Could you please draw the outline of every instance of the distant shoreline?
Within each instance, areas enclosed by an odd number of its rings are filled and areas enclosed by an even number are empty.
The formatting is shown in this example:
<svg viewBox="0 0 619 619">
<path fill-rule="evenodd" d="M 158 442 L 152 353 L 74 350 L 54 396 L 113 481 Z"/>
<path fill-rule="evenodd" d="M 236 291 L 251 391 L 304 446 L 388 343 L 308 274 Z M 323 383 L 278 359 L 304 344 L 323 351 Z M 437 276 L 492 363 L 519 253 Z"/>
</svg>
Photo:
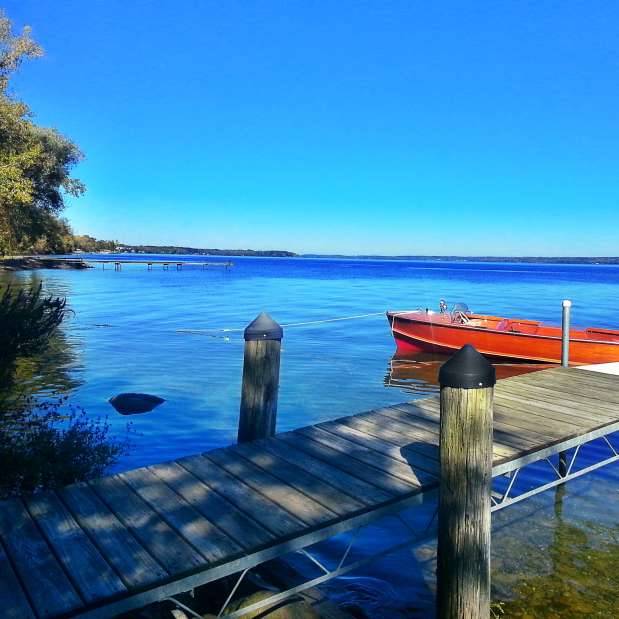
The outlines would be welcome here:
<svg viewBox="0 0 619 619">
<path fill-rule="evenodd" d="M 0 258 L 0 272 L 5 271 L 16 271 L 45 269 L 81 270 L 91 268 L 85 261 L 77 259 L 74 261 L 68 262 L 60 260 L 52 256 L 38 257 L 32 257 L 24 256 L 22 257 L 4 257 Z"/>
<path fill-rule="evenodd" d="M 619 257 L 547 257 L 539 256 L 535 257 L 487 256 L 455 256 L 415 255 L 405 256 L 359 255 L 331 254 L 298 254 L 293 252 L 277 250 L 229 250 L 199 249 L 178 247 L 172 248 L 176 251 L 165 251 L 166 247 L 147 246 L 149 251 L 140 250 L 109 252 L 75 252 L 71 255 L 78 257 L 86 254 L 97 255 L 178 255 L 233 257 L 260 257 L 361 260 L 414 261 L 433 262 L 484 263 L 559 264 L 617 265 L 619 265 Z"/>
<path fill-rule="evenodd" d="M 76 259 L 70 262 L 59 260 L 53 255 L 37 256 L 0 257 L 0 271 L 12 271 L 42 269 L 85 269 L 90 267 L 87 256 L 109 257 L 111 261 L 117 256 L 163 255 L 176 256 L 186 255 L 195 256 L 242 257 L 284 258 L 370 261 L 375 260 L 401 262 L 407 261 L 440 263 L 515 264 L 549 264 L 607 266 L 619 265 L 619 257 L 547 257 L 447 256 L 416 256 L 344 255 L 298 254 L 280 251 L 239 250 L 226 253 L 222 249 L 212 253 L 206 251 L 191 253 L 169 252 L 153 247 L 153 251 L 109 252 L 76 252 L 68 254 Z"/>
<path fill-rule="evenodd" d="M 285 250 L 222 249 L 212 248 L 200 248 L 184 246 L 137 245 L 124 243 L 117 241 L 102 241 L 88 235 L 74 236 L 73 255 L 92 254 L 102 255 L 131 254 L 187 255 L 233 257 L 245 256 L 262 257 L 365 260 L 418 261 L 443 262 L 498 263 L 580 264 L 619 265 L 619 256 L 479 256 L 437 255 L 400 255 L 392 256 L 372 254 L 360 254 L 356 255 L 307 253 L 301 254 Z"/>
<path fill-rule="evenodd" d="M 580 264 L 603 265 L 619 265 L 619 257 L 550 257 L 478 256 L 438 256 L 430 255 L 392 256 L 370 255 L 343 255 L 303 254 L 298 257 L 312 258 L 350 259 L 371 260 L 414 261 L 441 262 L 505 263 L 556 264 Z"/>
</svg>

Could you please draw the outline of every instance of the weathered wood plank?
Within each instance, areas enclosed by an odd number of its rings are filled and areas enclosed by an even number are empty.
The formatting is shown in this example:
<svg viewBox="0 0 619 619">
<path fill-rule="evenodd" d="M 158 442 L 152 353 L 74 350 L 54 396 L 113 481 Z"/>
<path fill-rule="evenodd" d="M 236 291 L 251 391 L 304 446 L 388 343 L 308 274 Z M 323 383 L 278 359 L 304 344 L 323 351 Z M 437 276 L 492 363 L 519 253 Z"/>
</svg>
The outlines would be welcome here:
<svg viewBox="0 0 619 619">
<path fill-rule="evenodd" d="M 38 616 L 43 617 L 52 617 L 78 609 L 84 604 L 23 504 L 17 498 L 2 502 L 0 510 L 0 536 Z"/>
<path fill-rule="evenodd" d="M 0 544 L 0 606 L 2 609 L 2 617 L 9 619 L 35 619 L 35 615 L 14 571 L 1 543 Z"/>
<path fill-rule="evenodd" d="M 130 485 L 137 494 L 149 504 L 154 511 L 199 552 L 209 563 L 218 561 L 224 558 L 236 555 L 242 550 L 240 545 L 233 541 L 220 529 L 196 510 L 152 472 L 145 468 L 141 468 L 119 475 L 122 479 Z"/>
<path fill-rule="evenodd" d="M 543 402 L 536 401 L 524 402 L 518 398 L 506 397 L 502 394 L 495 399 L 495 408 L 506 411 L 499 416 L 508 420 L 511 425 L 535 430 L 536 428 L 540 433 L 551 432 L 561 432 L 571 429 L 578 431 L 590 426 L 593 420 L 583 425 L 582 420 L 564 414 L 560 419 L 561 414 L 548 410 Z"/>
<path fill-rule="evenodd" d="M 163 520 L 155 511 L 124 482 L 117 476 L 113 476 L 94 481 L 89 483 L 97 494 L 123 523 L 138 539 L 149 552 L 172 575 L 180 574 L 206 564 L 205 559 Z"/>
<path fill-rule="evenodd" d="M 496 420 L 494 424 L 494 428 L 493 437 L 494 435 L 493 451 L 496 453 L 504 447 L 511 447 L 517 450 L 529 450 L 535 443 L 535 441 L 531 441 L 517 431 L 517 429 L 506 423 L 500 420 Z M 435 407 L 438 415 L 438 403 L 433 401 L 426 404 L 427 408 Z"/>
<path fill-rule="evenodd" d="M 405 424 L 409 432 L 414 432 L 419 440 L 423 442 L 426 446 L 438 446 L 439 440 L 439 424 L 433 421 L 429 422 L 424 419 L 419 419 L 417 423 L 415 418 L 409 413 L 405 412 L 396 406 L 391 406 L 382 408 L 372 411 L 372 415 L 362 415 L 354 416 L 364 419 L 369 419 L 382 424 L 387 427 L 395 421 L 399 424 Z"/>
<path fill-rule="evenodd" d="M 341 421 L 343 424 L 386 442 L 406 447 L 407 453 L 417 453 L 415 463 L 417 468 L 428 472 L 434 477 L 439 475 L 438 448 L 434 445 L 422 442 L 419 434 L 409 426 L 392 419 L 390 423 L 384 423 L 383 419 L 370 418 L 360 419 L 356 417 L 351 417 Z M 403 437 L 407 441 L 402 441 Z"/>
<path fill-rule="evenodd" d="M 592 400 L 598 400 L 601 406 L 608 408 L 619 403 L 619 391 L 617 387 L 618 380 L 599 377 L 605 376 L 597 372 L 590 372 L 591 377 L 587 376 L 583 377 L 578 374 L 571 373 L 567 374 L 551 374 L 544 376 L 545 372 L 525 375 L 526 380 L 514 381 L 510 379 L 506 381 L 508 385 L 517 385 L 521 387 L 534 386 L 541 386 L 577 396 L 585 395 Z M 580 373 L 585 374 L 581 369 Z"/>
<path fill-rule="evenodd" d="M 398 494 L 404 494 L 422 486 L 416 471 L 401 453 L 400 449 L 394 446 L 366 436 L 356 430 L 337 424 L 332 427 L 325 427 L 321 425 L 300 429 L 299 432 L 340 452 L 338 458 L 343 459 L 342 453 L 368 464 L 373 468 L 378 470 L 380 475 L 389 475 L 399 481 L 388 480 L 391 487 L 398 488 Z M 380 481 L 380 477 L 374 474 L 373 480 Z M 364 469 L 363 474 L 369 474 L 370 470 Z M 420 474 L 427 475 L 425 471 L 421 471 Z"/>
<path fill-rule="evenodd" d="M 308 525 L 318 525 L 337 518 L 335 513 L 271 474 L 265 472 L 241 457 L 236 451 L 236 446 L 206 454 L 207 458 L 255 490 L 259 492 Z"/>
<path fill-rule="evenodd" d="M 578 416 L 566 413 L 564 408 L 562 412 L 555 409 L 547 403 L 537 399 L 532 399 L 526 400 L 520 396 L 512 393 L 503 391 L 495 393 L 495 404 L 510 410 L 510 414 L 514 419 L 523 420 L 530 425 L 534 425 L 559 431 L 566 427 L 577 429 L 587 428 L 591 423 L 591 419 L 585 420 L 582 415 Z"/>
<path fill-rule="evenodd" d="M 191 456 L 176 461 L 207 485 L 230 501 L 241 511 L 251 514 L 260 514 L 260 521 L 263 526 L 276 535 L 282 537 L 289 536 L 304 529 L 306 525 L 300 520 L 261 494 L 255 491 L 203 456 Z"/>
<path fill-rule="evenodd" d="M 366 427 L 362 430 L 343 423 L 328 422 L 315 426 L 321 429 L 387 455 L 393 460 L 388 471 L 413 484 L 421 486 L 427 483 L 431 484 L 435 482 L 438 472 L 438 468 L 434 474 L 427 470 L 432 467 L 428 464 L 428 459 L 414 451 L 407 448 L 410 443 L 409 439 L 404 436 L 398 437 L 389 435 L 394 441 L 388 441 L 375 435 L 371 435 L 366 432 Z M 376 435 L 382 432 L 376 430 Z"/>
<path fill-rule="evenodd" d="M 119 577 L 108 564 L 53 491 L 32 496 L 26 500 L 27 509 L 55 551 L 56 555 L 84 600 L 88 603 L 114 596 L 127 590 Z"/>
<path fill-rule="evenodd" d="M 198 511 L 205 516 L 212 522 L 216 522 L 219 527 L 244 548 L 250 548 L 259 547 L 275 540 L 275 536 L 257 522 L 238 509 L 230 502 L 218 494 L 176 462 L 170 462 L 149 467 L 151 471 L 163 480 Z M 255 514 L 260 518 L 261 514 Z"/>
<path fill-rule="evenodd" d="M 293 463 L 282 459 L 273 453 L 264 449 L 262 445 L 252 444 L 244 444 L 236 447 L 235 451 L 263 470 L 270 473 L 340 516 L 351 515 L 364 508 L 364 503 L 355 499 L 350 495 L 337 489 Z M 267 441 L 273 443 L 278 443 L 278 441 Z M 298 463 L 302 464 L 303 458 Z"/>
<path fill-rule="evenodd" d="M 329 433 L 314 433 L 315 428 L 304 428 L 296 431 L 278 435 L 278 439 L 290 444 L 301 451 L 308 453 L 318 459 L 322 460 L 331 466 L 336 467 L 355 477 L 383 493 L 388 493 L 391 497 L 408 492 L 413 487 L 409 483 L 359 459 L 359 453 L 365 451 L 368 455 L 377 456 L 371 458 L 373 465 L 385 456 L 377 452 L 373 452 L 353 443 L 349 443 L 350 448 L 339 446 L 336 436 L 331 442 Z M 379 495 L 379 502 L 383 501 L 382 495 Z"/>
<path fill-rule="evenodd" d="M 592 419 L 596 419 L 601 422 L 613 420 L 616 416 L 616 405 L 608 406 L 582 393 L 573 393 L 562 387 L 555 387 L 547 384 L 531 384 L 527 386 L 513 385 L 502 387 L 499 393 L 518 397 L 525 402 L 534 401 L 548 406 L 549 411 L 559 412 L 563 416 L 572 417 L 576 420 L 580 419 L 585 424 Z"/>
<path fill-rule="evenodd" d="M 357 499 L 367 505 L 371 505 L 387 501 L 391 498 L 391 495 L 379 489 L 375 486 L 346 472 L 342 469 L 317 458 L 297 448 L 291 443 L 281 442 L 289 433 L 279 435 L 277 440 L 263 442 L 262 446 L 267 450 L 292 464 L 297 464 L 310 473 L 324 480 L 335 488 Z"/>
<path fill-rule="evenodd" d="M 83 530 L 87 532 L 105 558 L 115 569 L 127 586 L 131 588 L 143 587 L 166 578 L 168 574 L 145 549 L 99 498 L 86 483 L 77 483 L 62 489 L 59 494 Z"/>
</svg>

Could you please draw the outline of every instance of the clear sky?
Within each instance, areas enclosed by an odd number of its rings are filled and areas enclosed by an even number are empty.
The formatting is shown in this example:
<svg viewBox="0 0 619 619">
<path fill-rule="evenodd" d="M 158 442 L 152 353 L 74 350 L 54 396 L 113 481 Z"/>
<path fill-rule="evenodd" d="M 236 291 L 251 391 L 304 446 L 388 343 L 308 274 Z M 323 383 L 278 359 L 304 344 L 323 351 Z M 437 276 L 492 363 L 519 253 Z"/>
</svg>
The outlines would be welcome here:
<svg viewBox="0 0 619 619">
<path fill-rule="evenodd" d="M 14 84 L 15 93 L 31 105 L 38 122 L 55 126 L 79 143 L 87 157 L 75 172 L 88 185 L 88 194 L 71 204 L 67 214 L 76 231 L 125 242 L 235 248 L 284 249 L 300 252 L 367 254 L 619 255 L 619 6 L 618 2 L 570 1 L 457 2 L 206 0 L 0 0 L 0 4 L 17 27 L 30 23 L 47 56 L 24 67 Z"/>
</svg>

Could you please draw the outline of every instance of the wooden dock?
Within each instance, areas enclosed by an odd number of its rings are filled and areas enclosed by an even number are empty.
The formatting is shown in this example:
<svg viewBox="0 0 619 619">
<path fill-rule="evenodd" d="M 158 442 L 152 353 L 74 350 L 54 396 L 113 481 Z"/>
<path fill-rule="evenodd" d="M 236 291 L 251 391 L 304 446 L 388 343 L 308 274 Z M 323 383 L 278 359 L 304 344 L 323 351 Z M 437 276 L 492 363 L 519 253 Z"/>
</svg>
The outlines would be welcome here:
<svg viewBox="0 0 619 619">
<path fill-rule="evenodd" d="M 165 599 L 224 576 L 245 571 L 264 562 L 366 524 L 419 502 L 438 485 L 439 400 L 436 396 L 326 422 L 260 440 L 131 471 L 87 483 L 71 485 L 58 492 L 46 492 L 25 500 L 13 499 L 0 504 L 0 603 L 4 617 L 107 617 Z M 494 494 L 494 509 L 518 500 L 509 476 L 531 462 L 551 461 L 559 452 L 572 451 L 568 474 L 544 484 L 540 491 L 619 458 L 611 434 L 619 429 L 619 377 L 575 369 L 556 368 L 499 381 L 495 390 L 493 476 L 506 476 L 501 491 Z M 581 446 L 592 440 L 607 440 L 610 455 L 600 463 L 576 470 L 574 463 Z"/>
<path fill-rule="evenodd" d="M 148 270 L 152 270 L 152 266 L 161 266 L 164 270 L 168 270 L 170 266 L 175 266 L 177 270 L 181 270 L 184 266 L 197 267 L 204 269 L 212 267 L 222 267 L 227 269 L 234 266 L 233 261 L 210 261 L 197 261 L 173 259 L 165 260 L 133 259 L 103 258 L 99 259 L 81 258 L 53 258 L 57 261 L 71 263 L 100 264 L 104 270 L 107 265 L 113 265 L 116 271 L 122 270 L 122 265 L 146 265 Z"/>
</svg>

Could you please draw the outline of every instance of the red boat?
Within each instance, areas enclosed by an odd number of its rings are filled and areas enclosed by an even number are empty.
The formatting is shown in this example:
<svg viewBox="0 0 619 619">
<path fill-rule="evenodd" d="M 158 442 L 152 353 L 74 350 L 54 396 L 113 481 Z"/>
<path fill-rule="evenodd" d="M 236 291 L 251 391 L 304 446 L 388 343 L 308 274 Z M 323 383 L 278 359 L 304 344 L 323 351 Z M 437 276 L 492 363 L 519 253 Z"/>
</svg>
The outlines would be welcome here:
<svg viewBox="0 0 619 619">
<path fill-rule="evenodd" d="M 539 321 L 514 319 L 471 313 L 464 304 L 456 304 L 450 312 L 445 302 L 441 300 L 440 311 L 424 310 L 386 313 L 399 354 L 429 352 L 450 354 L 467 344 L 472 344 L 480 352 L 492 358 L 557 363 L 561 362 L 562 336 L 561 328 L 543 324 Z M 619 362 L 619 331 L 599 328 L 570 329 L 569 365 L 576 365 Z"/>
</svg>

